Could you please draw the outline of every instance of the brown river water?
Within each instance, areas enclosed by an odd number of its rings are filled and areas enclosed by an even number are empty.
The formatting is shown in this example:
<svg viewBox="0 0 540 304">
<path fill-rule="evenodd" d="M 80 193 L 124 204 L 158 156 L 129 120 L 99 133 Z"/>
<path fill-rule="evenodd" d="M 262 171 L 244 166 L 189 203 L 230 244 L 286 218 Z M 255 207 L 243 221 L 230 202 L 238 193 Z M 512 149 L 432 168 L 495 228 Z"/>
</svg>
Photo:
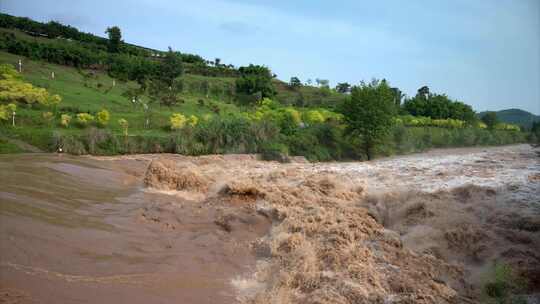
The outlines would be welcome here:
<svg viewBox="0 0 540 304">
<path fill-rule="evenodd" d="M 173 155 L 134 155 L 115 157 L 81 157 L 51 154 L 0 155 L 0 303 L 374 303 L 480 303 L 483 283 L 490 279 L 492 266 L 499 262 L 509 264 L 526 283 L 516 291 L 528 297 L 528 303 L 540 303 L 540 150 L 527 145 L 501 147 L 448 149 L 363 162 L 337 163 L 281 163 L 260 161 L 253 155 L 215 155 L 196 157 Z"/>
<path fill-rule="evenodd" d="M 42 154 L 0 155 L 0 303 L 230 303 L 236 299 L 230 279 L 249 271 L 255 265 L 255 258 L 247 248 L 249 243 L 267 232 L 268 223 L 256 219 L 244 228 L 229 234 L 214 223 L 216 210 L 168 195 L 143 191 L 142 178 L 148 162 L 143 160 L 113 160 L 107 161 L 64 155 Z"/>
</svg>

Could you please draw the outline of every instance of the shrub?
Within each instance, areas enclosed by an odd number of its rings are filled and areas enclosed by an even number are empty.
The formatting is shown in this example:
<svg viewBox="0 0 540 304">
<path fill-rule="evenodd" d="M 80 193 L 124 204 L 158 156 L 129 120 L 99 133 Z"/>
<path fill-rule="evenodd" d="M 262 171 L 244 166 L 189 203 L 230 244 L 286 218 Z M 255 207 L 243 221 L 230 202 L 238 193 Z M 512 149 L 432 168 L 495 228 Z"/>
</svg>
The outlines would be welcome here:
<svg viewBox="0 0 540 304">
<path fill-rule="evenodd" d="M 197 116 L 193 115 L 189 116 L 189 117 L 187 121 L 187 124 L 192 127 L 195 127 L 198 123 L 199 120 Z"/>
<path fill-rule="evenodd" d="M 170 126 L 172 130 L 178 130 L 184 127 L 188 121 L 188 119 L 183 115 L 179 113 L 173 113 L 171 117 L 170 118 Z"/>
<path fill-rule="evenodd" d="M 6 106 L 2 105 L 0 105 L 0 120 L 8 120 L 9 116 L 8 110 Z"/>
<path fill-rule="evenodd" d="M 44 112 L 43 111 L 42 116 L 44 120 L 47 124 L 50 124 L 54 116 L 55 115 L 51 112 Z"/>
<path fill-rule="evenodd" d="M 61 103 L 62 99 L 60 95 L 55 94 L 48 97 L 44 104 L 51 107 L 56 108 L 57 105 Z"/>
<path fill-rule="evenodd" d="M 513 270 L 509 265 L 499 263 L 495 264 L 489 275 L 489 280 L 484 284 L 483 291 L 486 296 L 493 299 L 498 303 L 526 303 L 523 298 L 515 295 L 518 292 L 527 284 L 515 274 Z"/>
<path fill-rule="evenodd" d="M 62 113 L 60 122 L 62 126 L 66 128 L 69 127 L 70 121 L 71 123 L 71 118 L 73 118 L 69 115 L 67 114 L 63 114 Z"/>
<path fill-rule="evenodd" d="M 29 104 L 38 103 L 47 106 L 54 106 L 61 102 L 61 97 L 57 95 L 50 95 L 46 89 L 36 87 L 31 84 L 24 81 L 22 79 L 11 65 L 2 64 L 0 67 L 0 101 L 11 102 L 19 102 Z"/>
<path fill-rule="evenodd" d="M 332 159 L 331 155 L 328 148 L 323 144 L 319 138 L 320 133 L 321 129 L 317 128 L 317 126 L 323 126 L 321 125 L 306 127 L 308 128 L 301 129 L 297 132 L 287 137 L 287 142 L 290 152 L 294 155 L 300 155 L 305 156 L 308 160 L 313 161 L 326 161 Z M 336 151 L 338 155 L 341 154 Z"/>
<path fill-rule="evenodd" d="M 499 130 L 516 131 L 520 131 L 520 127 L 516 125 L 512 124 L 504 123 L 499 123 L 494 126 L 494 129 Z"/>
<path fill-rule="evenodd" d="M 123 131 L 123 135 L 127 137 L 128 135 L 128 127 L 129 125 L 127 120 L 123 118 L 122 118 L 118 120 L 119 125 L 122 127 Z"/>
<path fill-rule="evenodd" d="M 17 106 L 13 103 L 10 103 L 6 105 L 0 105 L 0 120 L 7 120 L 13 116 L 13 114 L 16 110 Z"/>
<path fill-rule="evenodd" d="M 311 110 L 304 113 L 304 121 L 308 124 L 313 124 L 320 123 L 324 122 L 324 116 L 319 111 L 315 110 Z"/>
<path fill-rule="evenodd" d="M 110 115 L 108 111 L 106 109 L 102 109 L 104 110 L 99 111 L 96 116 L 96 119 L 99 126 L 104 127 L 107 125 L 110 119 Z"/>
<path fill-rule="evenodd" d="M 12 115 L 12 113 L 16 111 L 17 107 L 16 104 L 12 103 L 8 103 L 6 107 L 11 113 L 8 114 Z"/>
<path fill-rule="evenodd" d="M 271 142 L 262 145 L 260 149 L 261 159 L 269 161 L 273 160 L 281 162 L 281 163 L 290 162 L 288 155 L 289 151 L 287 146 L 283 144 L 275 142 Z"/>
<path fill-rule="evenodd" d="M 78 113 L 76 116 L 76 121 L 79 127 L 84 128 L 89 125 L 93 120 L 94 122 L 94 116 L 90 114 L 86 113 Z"/>
<path fill-rule="evenodd" d="M 53 132 L 52 139 L 51 147 L 53 151 L 58 151 L 60 147 L 64 152 L 77 155 L 81 155 L 87 153 L 86 149 L 83 143 L 74 136 L 68 135 L 64 135 L 58 132 Z"/>
</svg>

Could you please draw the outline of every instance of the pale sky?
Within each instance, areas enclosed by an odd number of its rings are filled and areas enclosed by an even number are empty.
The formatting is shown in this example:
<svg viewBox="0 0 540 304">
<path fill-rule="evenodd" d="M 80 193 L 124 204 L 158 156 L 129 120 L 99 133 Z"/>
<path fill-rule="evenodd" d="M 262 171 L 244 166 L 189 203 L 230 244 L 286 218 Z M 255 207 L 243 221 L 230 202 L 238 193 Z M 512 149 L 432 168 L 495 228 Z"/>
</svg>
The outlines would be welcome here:
<svg viewBox="0 0 540 304">
<path fill-rule="evenodd" d="M 364 2 L 356 0 L 338 1 L 300 1 L 210 0 L 187 1 L 157 0 L 33 0 L 0 0 L 0 11 L 13 15 L 29 17 L 39 21 L 56 20 L 102 36 L 107 26 L 117 25 L 122 29 L 124 40 L 131 43 L 164 50 L 169 46 L 178 51 L 198 54 L 210 60 L 221 58 L 222 62 L 239 66 L 251 63 L 266 65 L 284 81 L 295 75 L 303 81 L 316 78 L 327 79 L 334 85 L 338 82 L 356 83 L 373 78 L 385 78 L 411 97 L 421 85 L 428 85 L 433 92 L 443 93 L 472 105 L 476 111 L 518 108 L 540 115 L 540 0 L 433 0 L 413 1 L 389 0 Z"/>
</svg>

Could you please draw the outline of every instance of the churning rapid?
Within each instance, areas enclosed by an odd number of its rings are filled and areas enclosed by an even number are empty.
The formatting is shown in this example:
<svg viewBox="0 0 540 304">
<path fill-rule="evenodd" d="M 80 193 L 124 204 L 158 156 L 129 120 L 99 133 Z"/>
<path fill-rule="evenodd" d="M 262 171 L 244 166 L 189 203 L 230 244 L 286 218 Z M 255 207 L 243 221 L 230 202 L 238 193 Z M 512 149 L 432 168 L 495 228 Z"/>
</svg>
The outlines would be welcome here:
<svg viewBox="0 0 540 304">
<path fill-rule="evenodd" d="M 5 155 L 0 157 L 0 302 L 13 303 L 475 303 L 482 298 L 482 287 L 495 263 L 509 265 L 518 278 L 527 283 L 520 292 L 533 303 L 540 292 L 540 151 L 527 145 L 503 147 L 441 150 L 362 163 L 307 163 L 299 161 L 287 164 L 260 161 L 250 155 L 188 157 L 176 155 L 141 155 L 117 157 L 78 157 L 48 154 Z"/>
</svg>

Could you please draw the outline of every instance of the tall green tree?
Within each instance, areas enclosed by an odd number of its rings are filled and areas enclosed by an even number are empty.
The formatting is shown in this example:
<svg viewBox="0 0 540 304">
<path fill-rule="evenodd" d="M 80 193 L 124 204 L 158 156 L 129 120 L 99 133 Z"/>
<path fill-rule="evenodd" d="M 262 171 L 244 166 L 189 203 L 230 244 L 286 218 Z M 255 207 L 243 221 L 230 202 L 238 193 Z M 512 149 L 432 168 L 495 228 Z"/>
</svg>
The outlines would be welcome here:
<svg viewBox="0 0 540 304">
<path fill-rule="evenodd" d="M 487 126 L 490 129 L 494 129 L 494 128 L 498 122 L 498 120 L 496 112 L 490 111 L 486 113 L 481 117 L 482 122 L 484 122 Z"/>
<path fill-rule="evenodd" d="M 243 94 L 250 95 L 259 95 L 263 98 L 267 97 L 272 98 L 275 94 L 275 90 L 272 81 L 273 76 L 271 72 L 268 68 L 263 66 L 255 65 L 250 64 L 249 66 L 239 68 L 240 77 L 236 81 L 236 92 Z"/>
<path fill-rule="evenodd" d="M 350 92 L 351 89 L 351 85 L 349 83 L 345 82 L 343 83 L 339 83 L 337 84 L 335 89 L 337 92 L 345 94 Z"/>
<path fill-rule="evenodd" d="M 346 133 L 352 136 L 358 136 L 362 142 L 363 150 L 369 160 L 372 159 L 375 146 L 389 133 L 391 129 L 396 108 L 394 102 L 394 95 L 392 90 L 386 81 L 374 80 L 368 84 L 363 82 L 358 86 L 353 86 L 350 97 L 345 101 L 341 107 L 341 111 L 344 116 L 346 124 Z"/>
<path fill-rule="evenodd" d="M 289 84 L 289 87 L 292 88 L 297 88 L 302 86 L 302 83 L 298 77 L 291 77 Z"/>
<path fill-rule="evenodd" d="M 171 47 L 169 47 L 164 59 L 160 64 L 158 68 L 158 77 L 160 81 L 164 82 L 167 86 L 171 87 L 173 85 L 175 78 L 182 76 L 184 71 L 181 56 L 178 52 L 174 52 Z"/>
<path fill-rule="evenodd" d="M 393 92 L 394 100 L 395 105 L 398 107 L 401 105 L 401 101 L 404 96 L 402 92 L 399 88 L 395 87 L 391 88 Z"/>
<path fill-rule="evenodd" d="M 417 90 L 417 97 L 425 97 L 423 98 L 427 99 L 430 93 L 429 87 L 427 86 L 423 86 Z"/>
<path fill-rule="evenodd" d="M 108 48 L 110 52 L 116 53 L 120 52 L 120 47 L 122 43 L 121 37 L 122 38 L 120 27 L 116 26 L 111 26 L 113 27 L 108 27 L 105 33 L 108 34 L 109 41 L 108 42 Z"/>
</svg>

